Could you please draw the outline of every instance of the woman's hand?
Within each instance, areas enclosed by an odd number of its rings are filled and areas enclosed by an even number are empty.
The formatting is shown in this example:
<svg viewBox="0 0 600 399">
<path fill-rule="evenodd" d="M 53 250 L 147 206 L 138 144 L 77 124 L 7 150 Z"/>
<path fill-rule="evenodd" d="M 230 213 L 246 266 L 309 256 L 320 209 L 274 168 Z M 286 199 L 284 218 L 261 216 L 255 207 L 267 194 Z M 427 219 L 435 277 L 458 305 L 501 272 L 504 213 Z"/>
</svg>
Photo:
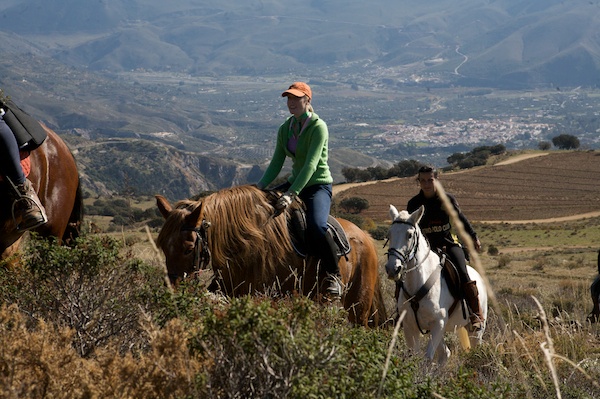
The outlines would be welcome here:
<svg viewBox="0 0 600 399">
<path fill-rule="evenodd" d="M 280 212 L 284 210 L 289 206 L 290 206 L 295 196 L 295 194 L 289 191 L 288 191 L 280 197 L 277 201 L 275 205 L 275 208 Z"/>
</svg>

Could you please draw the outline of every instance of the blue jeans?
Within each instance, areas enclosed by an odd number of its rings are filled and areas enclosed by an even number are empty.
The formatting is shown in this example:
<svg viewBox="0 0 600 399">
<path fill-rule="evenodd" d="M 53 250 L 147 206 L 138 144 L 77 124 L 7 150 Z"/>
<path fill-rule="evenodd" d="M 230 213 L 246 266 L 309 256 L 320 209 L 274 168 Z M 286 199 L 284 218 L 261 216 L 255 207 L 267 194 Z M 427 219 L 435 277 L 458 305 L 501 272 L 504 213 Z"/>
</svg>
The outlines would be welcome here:
<svg viewBox="0 0 600 399">
<path fill-rule="evenodd" d="M 299 196 L 306 206 L 306 215 L 307 229 L 306 234 L 307 250 L 310 255 L 323 259 L 328 266 L 332 261 L 330 260 L 332 251 L 326 237 L 328 227 L 327 222 L 330 211 L 332 198 L 332 184 L 318 184 L 306 187 L 300 192 Z M 290 183 L 285 183 L 275 187 L 275 190 L 283 192 L 287 191 L 291 185 Z"/>
<path fill-rule="evenodd" d="M 311 254 L 322 259 L 327 255 L 330 250 L 326 240 L 326 235 L 328 227 L 327 222 L 330 211 L 332 198 L 332 184 L 322 184 L 320 185 L 314 185 L 304 188 L 299 195 L 306 207 L 307 228 L 306 237 L 309 250 Z"/>
<path fill-rule="evenodd" d="M 5 123 L 4 119 L 0 116 L 0 173 L 8 177 L 14 184 L 18 185 L 25 182 L 25 177 L 20 162 L 19 148 L 15 137 L 9 126 Z"/>
</svg>

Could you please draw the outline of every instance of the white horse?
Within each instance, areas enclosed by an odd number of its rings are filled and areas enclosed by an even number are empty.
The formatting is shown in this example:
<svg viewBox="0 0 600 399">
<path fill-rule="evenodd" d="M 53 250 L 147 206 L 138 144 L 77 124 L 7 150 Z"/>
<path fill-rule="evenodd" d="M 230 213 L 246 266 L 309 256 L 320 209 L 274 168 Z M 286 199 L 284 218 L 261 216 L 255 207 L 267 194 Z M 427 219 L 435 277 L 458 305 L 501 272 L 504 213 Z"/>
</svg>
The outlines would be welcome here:
<svg viewBox="0 0 600 399">
<path fill-rule="evenodd" d="M 469 312 L 464 301 L 453 297 L 442 273 L 441 259 L 430 247 L 418 224 L 424 212 L 423 206 L 411 214 L 406 211 L 399 212 L 394 206 L 390 204 L 390 214 L 392 221 L 388 235 L 389 248 L 386 269 L 389 278 L 401 283 L 401 288 L 398 298 L 398 311 L 400 315 L 406 309 L 406 318 L 401 322 L 407 345 L 415 354 L 419 349 L 419 337 L 429 331 L 431 335 L 426 351 L 426 358 L 433 360 L 435 355 L 440 365 L 448 359 L 450 352 L 444 340 L 444 334 L 454 330 L 460 339 L 461 345 L 465 350 L 480 343 L 485 327 L 469 336 L 465 328 L 472 330 L 469 318 Z M 487 293 L 485 284 L 479 273 L 471 267 L 467 266 L 469 276 L 476 282 L 479 293 L 479 299 L 485 321 L 487 319 Z"/>
</svg>

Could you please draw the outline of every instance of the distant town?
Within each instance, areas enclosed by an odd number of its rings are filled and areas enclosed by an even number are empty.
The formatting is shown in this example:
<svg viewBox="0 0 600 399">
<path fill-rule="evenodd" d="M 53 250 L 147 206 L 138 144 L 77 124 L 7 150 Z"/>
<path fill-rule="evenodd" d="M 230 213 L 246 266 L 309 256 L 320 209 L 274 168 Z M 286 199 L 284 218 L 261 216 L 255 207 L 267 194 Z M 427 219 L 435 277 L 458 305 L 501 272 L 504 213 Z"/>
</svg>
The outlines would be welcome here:
<svg viewBox="0 0 600 399">
<path fill-rule="evenodd" d="M 520 147 L 520 142 L 529 142 L 537 140 L 541 141 L 545 139 L 545 135 L 553 126 L 546 123 L 530 123 L 511 119 L 507 120 L 496 119 L 488 120 L 479 120 L 470 118 L 466 120 L 453 120 L 445 122 L 439 122 L 421 125 L 387 125 L 381 126 L 386 130 L 382 133 L 373 136 L 374 141 L 382 144 L 415 143 L 433 147 L 444 147 L 462 144 L 476 146 L 482 143 L 509 143 L 513 146 Z"/>
</svg>

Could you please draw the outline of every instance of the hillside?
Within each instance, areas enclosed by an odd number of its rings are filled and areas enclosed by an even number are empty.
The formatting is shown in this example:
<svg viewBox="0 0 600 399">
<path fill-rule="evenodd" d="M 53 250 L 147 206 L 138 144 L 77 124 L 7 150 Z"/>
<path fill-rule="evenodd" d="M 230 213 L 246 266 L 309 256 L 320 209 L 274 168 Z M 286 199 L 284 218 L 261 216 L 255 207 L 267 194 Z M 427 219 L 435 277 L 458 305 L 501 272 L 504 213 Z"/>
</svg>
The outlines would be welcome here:
<svg viewBox="0 0 600 399">
<path fill-rule="evenodd" d="M 531 149 L 561 133 L 577 135 L 583 149 L 599 149 L 600 122 L 595 111 L 600 108 L 599 83 L 598 3 L 578 0 L 568 2 L 553 0 L 518 1 L 436 0 L 431 2 L 378 0 L 366 3 L 358 0 L 297 3 L 292 14 L 285 3 L 277 0 L 215 3 L 204 0 L 83 2 L 74 0 L 7 0 L 0 3 L 0 88 L 31 114 L 56 131 L 74 149 L 84 177 L 84 188 L 94 195 L 116 195 L 131 191 L 148 196 L 161 191 L 173 199 L 256 180 L 272 154 L 274 131 L 287 114 L 280 92 L 292 81 L 304 79 L 313 87 L 315 111 L 329 124 L 331 165 L 335 182 L 343 181 L 341 168 L 387 165 L 406 158 L 443 165 L 448 156 L 481 145 L 505 144 L 511 150 Z"/>
<path fill-rule="evenodd" d="M 23 51 L 34 49 L 70 66 L 112 73 L 126 73 L 137 70 L 183 73 L 199 76 L 247 75 L 252 76 L 278 75 L 333 67 L 348 71 L 375 69 L 385 73 L 379 80 L 387 79 L 392 84 L 401 82 L 439 84 L 458 83 L 465 86 L 488 86 L 510 88 L 529 88 L 539 85 L 597 85 L 600 68 L 597 18 L 600 10 L 596 2 L 577 0 L 567 2 L 554 0 L 503 0 L 494 2 L 441 0 L 427 2 L 379 0 L 367 2 L 352 0 L 297 3 L 292 12 L 283 1 L 210 2 L 206 0 L 144 1 L 83 2 L 74 0 L 25 0 L 3 2 L 0 11 L 3 23 L 0 30 L 16 34 L 9 42 L 23 41 Z M 13 44 L 1 43 L 0 51 L 14 50 Z"/>
<path fill-rule="evenodd" d="M 549 219 L 600 211 L 600 187 L 597 177 L 600 173 L 600 151 L 558 151 L 542 156 L 525 159 L 518 162 L 493 165 L 457 172 L 441 173 L 439 178 L 445 190 L 455 195 L 464 213 L 473 221 L 501 221 Z M 400 209 L 405 209 L 408 200 L 419 191 L 413 176 L 409 178 L 394 179 L 356 186 L 342 191 L 335 197 L 337 201 L 350 197 L 360 197 L 369 200 L 370 208 L 360 214 L 380 222 L 387 221 L 389 204 L 393 204 Z"/>
</svg>

